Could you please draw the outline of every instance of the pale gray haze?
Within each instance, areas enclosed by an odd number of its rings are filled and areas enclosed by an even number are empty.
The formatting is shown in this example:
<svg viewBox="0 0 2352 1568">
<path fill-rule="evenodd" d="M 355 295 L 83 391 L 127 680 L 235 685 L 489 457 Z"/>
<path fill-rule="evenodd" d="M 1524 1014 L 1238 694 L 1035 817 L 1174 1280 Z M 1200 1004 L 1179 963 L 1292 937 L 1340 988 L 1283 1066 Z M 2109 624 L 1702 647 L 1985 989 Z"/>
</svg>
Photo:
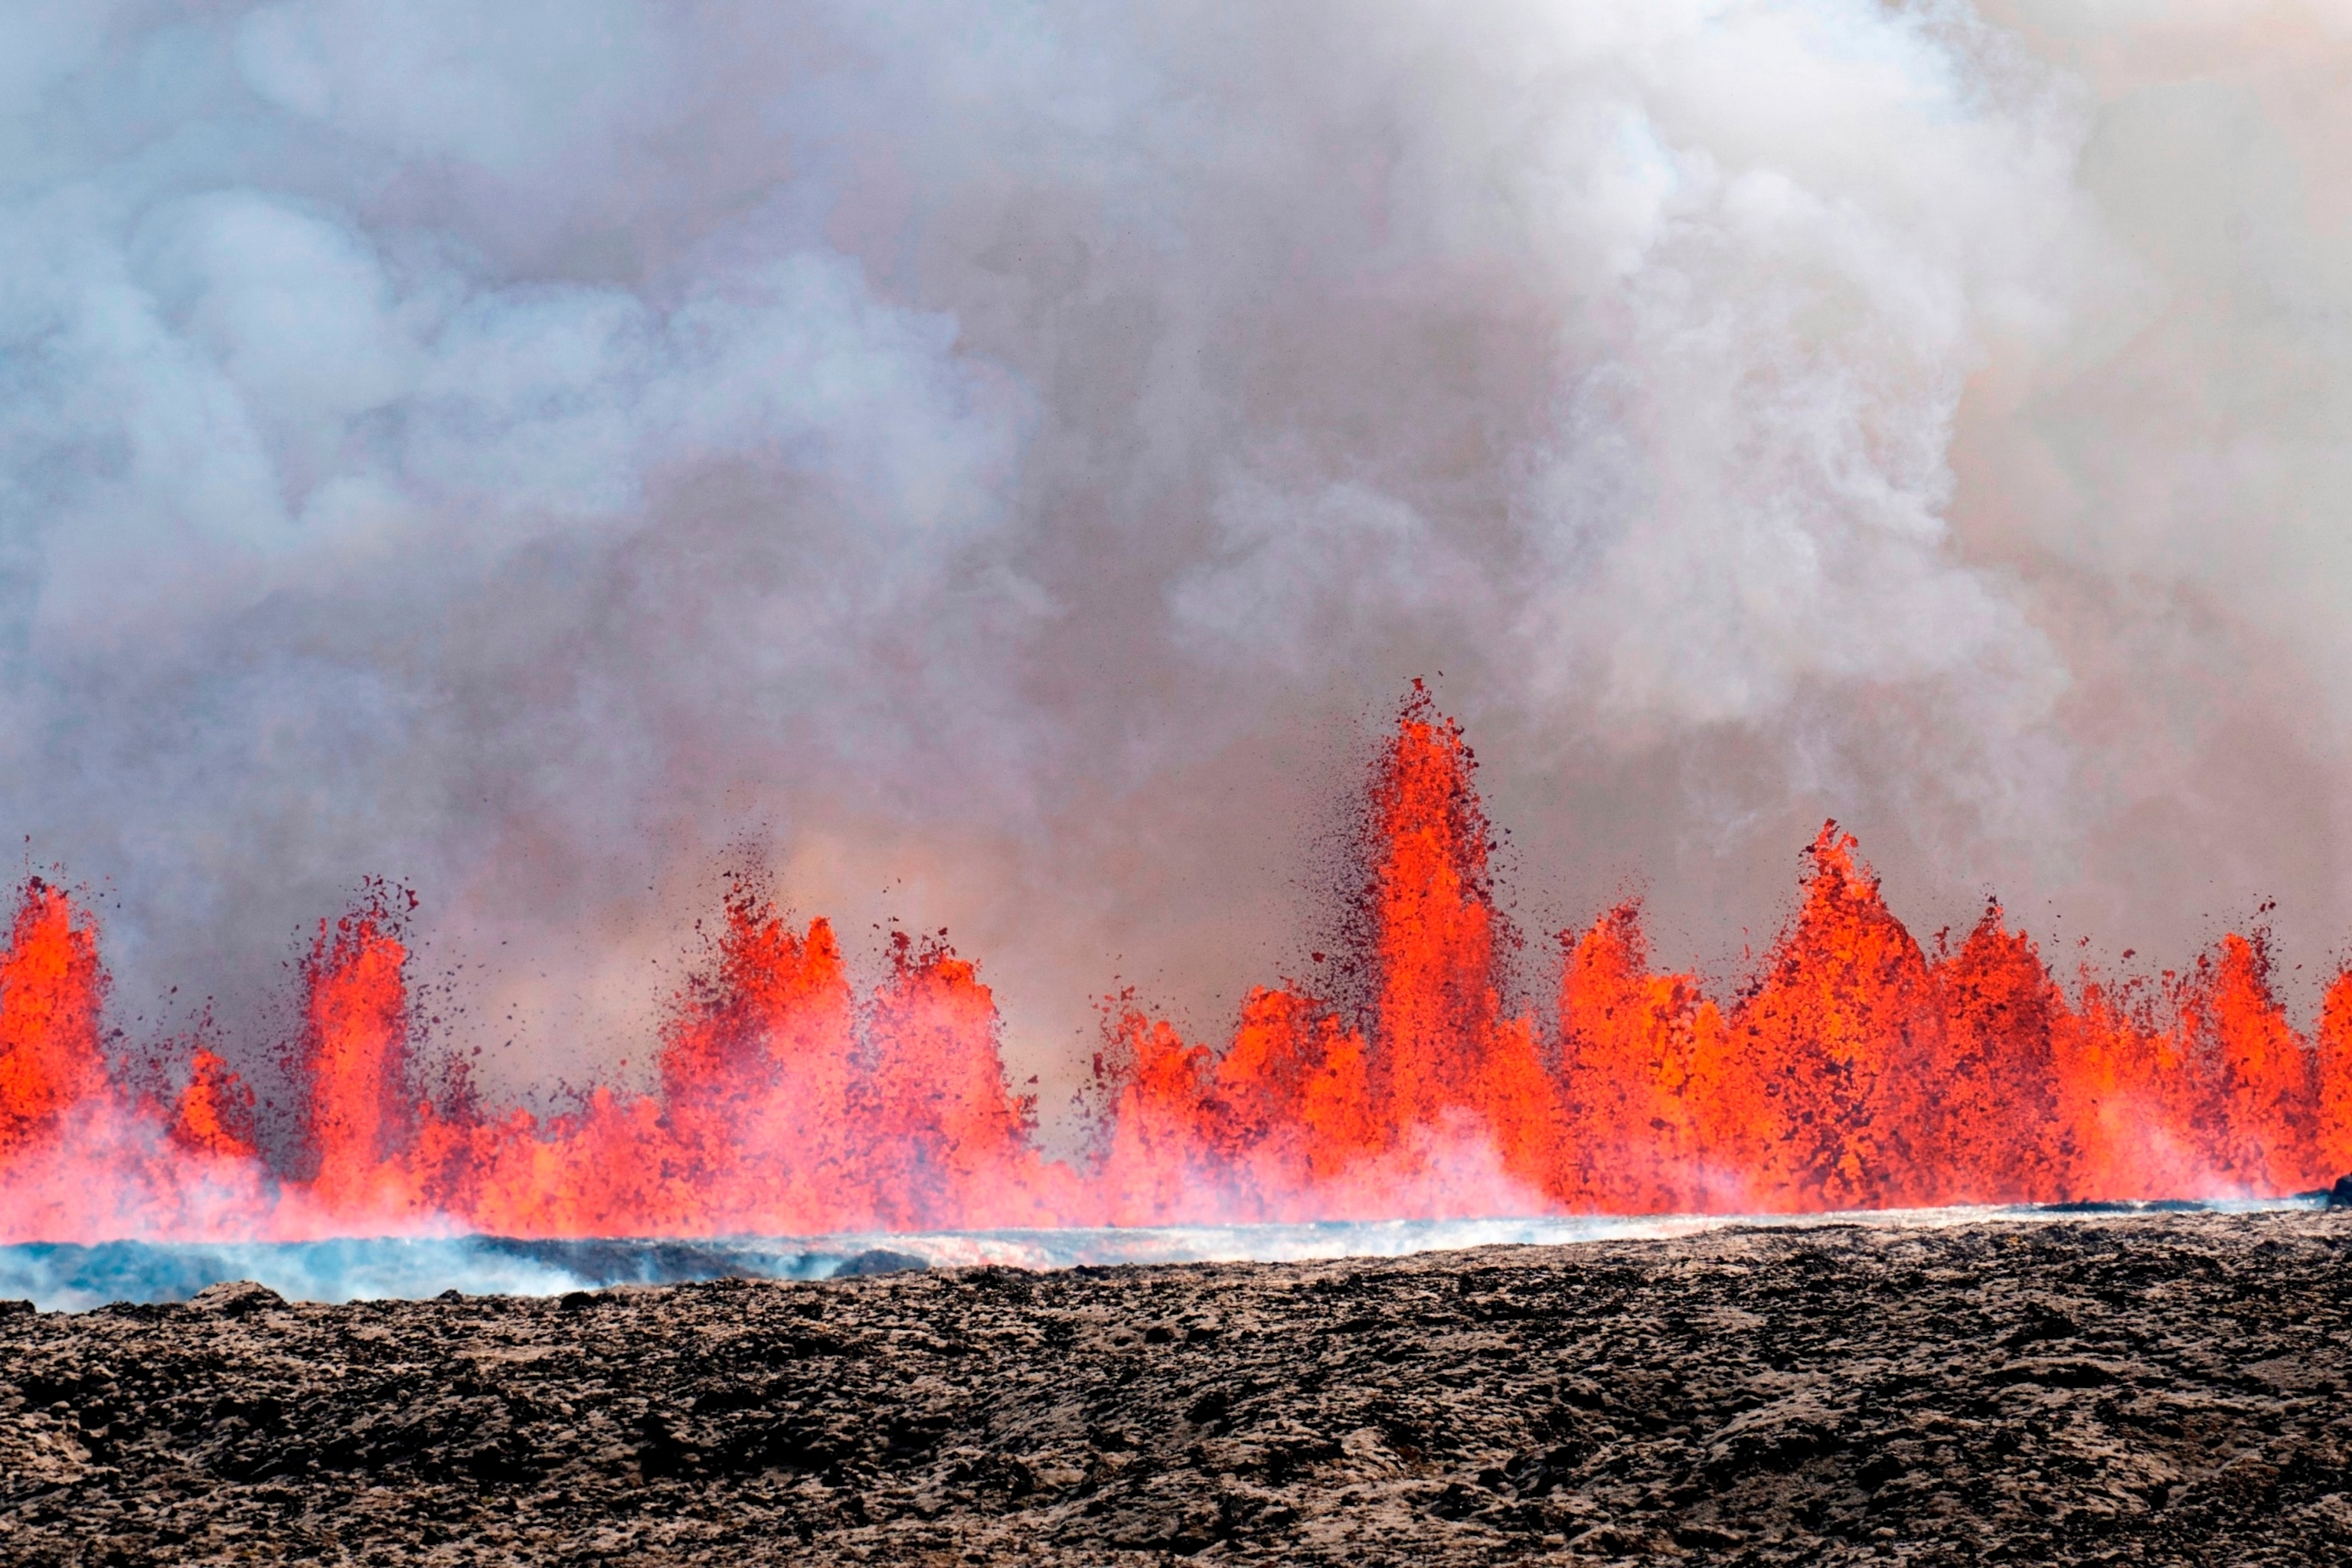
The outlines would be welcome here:
<svg viewBox="0 0 2352 1568">
<path fill-rule="evenodd" d="M 1727 976 L 1773 933 L 1821 818 L 1850 824 L 1915 931 L 1970 920 L 1990 889 L 2051 949 L 2178 964 L 2268 895 L 2298 999 L 2351 935 L 2352 9 L 2340 4 L 1604 0 L 1310 4 L 140 3 L 16 0 L 0 12 L 0 800 L 27 859 L 100 893 L 123 1023 L 180 1028 L 210 994 L 235 1055 L 268 1044 L 303 933 L 376 873 L 416 889 L 420 977 L 446 981 L 441 1033 L 508 1086 L 646 1065 L 649 1033 L 731 860 L 763 860 L 794 910 L 833 915 L 854 951 L 885 918 L 948 929 L 999 990 L 1015 1074 L 1065 1083 L 1104 991 L 1128 982 L 1213 1039 L 1242 989 L 1299 965 L 1334 807 L 1407 679 L 1422 674 L 1467 725 L 1510 854 L 1518 921 L 1536 938 L 1645 889 L 1663 958 Z"/>
</svg>

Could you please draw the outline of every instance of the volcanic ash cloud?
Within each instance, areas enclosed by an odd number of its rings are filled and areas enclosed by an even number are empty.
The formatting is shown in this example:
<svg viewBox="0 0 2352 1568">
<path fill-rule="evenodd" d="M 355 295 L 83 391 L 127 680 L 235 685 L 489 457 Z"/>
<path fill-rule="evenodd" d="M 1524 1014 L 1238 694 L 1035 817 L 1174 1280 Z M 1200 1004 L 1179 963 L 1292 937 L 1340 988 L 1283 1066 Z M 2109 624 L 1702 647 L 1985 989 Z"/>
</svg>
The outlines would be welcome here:
<svg viewBox="0 0 2352 1568">
<path fill-rule="evenodd" d="M 285 1035 L 284 972 L 301 933 L 373 872 L 419 889 L 418 952 L 451 986 L 440 1033 L 516 1085 L 635 1068 L 717 864 L 747 845 L 794 901 L 855 930 L 894 914 L 986 954 L 1015 1075 L 1058 1106 L 1106 986 L 1131 979 L 1207 1028 L 1287 949 L 1318 886 L 1317 812 L 1353 774 L 1357 719 L 1418 672 L 1496 745 L 1486 787 L 1517 839 L 1528 918 L 1582 922 L 1645 875 L 1666 960 L 1722 966 L 1786 893 L 1790 856 L 1830 814 L 1857 826 L 1921 926 L 1969 917 L 1986 884 L 2115 941 L 2184 952 L 2269 892 L 2312 954 L 2352 926 L 2335 854 L 2343 698 L 2340 418 L 2341 130 L 2306 87 L 2347 46 L 2327 11 L 2183 9 L 2147 21 L 2054 5 L 1712 5 L 900 7 L 591 4 L 19 7 L 1 25 L 0 648 L 6 803 L 35 861 L 104 888 L 122 1010 L 177 1028 L 205 994 L 230 1037 Z"/>
</svg>

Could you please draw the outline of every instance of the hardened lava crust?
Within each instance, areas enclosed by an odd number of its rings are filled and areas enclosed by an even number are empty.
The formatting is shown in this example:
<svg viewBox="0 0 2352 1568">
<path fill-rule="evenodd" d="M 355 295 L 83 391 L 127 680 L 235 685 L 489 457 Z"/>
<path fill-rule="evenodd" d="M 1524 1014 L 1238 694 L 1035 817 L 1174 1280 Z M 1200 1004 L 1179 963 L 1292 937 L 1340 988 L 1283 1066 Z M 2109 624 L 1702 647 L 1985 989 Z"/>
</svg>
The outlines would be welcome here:
<svg viewBox="0 0 2352 1568">
<path fill-rule="evenodd" d="M 714 1283 L 564 1297 L 291 1306 L 255 1286 L 215 1287 L 189 1305 L 0 1316 L 0 1559 L 9 1563 L 1104 1563 L 1166 1561 L 1431 1564 L 1591 1561 L 2298 1563 L 2352 1559 L 2351 1216 L 2276 1213 L 1727 1231 L 1668 1240 L 1508 1248 L 1334 1263 L 909 1273 L 828 1284 Z"/>
</svg>

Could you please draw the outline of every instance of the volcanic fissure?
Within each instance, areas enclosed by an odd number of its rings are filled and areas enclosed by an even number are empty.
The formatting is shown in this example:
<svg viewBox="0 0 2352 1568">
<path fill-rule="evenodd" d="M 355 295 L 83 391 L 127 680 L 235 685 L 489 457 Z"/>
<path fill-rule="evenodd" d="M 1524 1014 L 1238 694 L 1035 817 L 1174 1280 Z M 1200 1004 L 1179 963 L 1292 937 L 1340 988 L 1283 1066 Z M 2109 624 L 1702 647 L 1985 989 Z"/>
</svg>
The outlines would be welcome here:
<svg viewBox="0 0 2352 1568">
<path fill-rule="evenodd" d="M 300 969 L 299 1134 L 284 1152 L 257 1135 L 254 1096 L 210 1042 L 190 1047 L 166 1086 L 141 1082 L 108 1050 L 108 980 L 90 910 L 48 879 L 24 884 L 0 970 L 0 1240 L 263 1239 L 458 1228 L 519 1237 L 677 1236 L 1528 1214 L 1815 1211 L 1953 1204 L 2273 1194 L 2315 1186 L 2352 1164 L 2352 972 L 2336 977 L 2308 1035 L 2273 995 L 2264 940 L 2235 934 L 2157 983 L 2121 983 L 2084 969 L 2070 990 L 1996 903 L 1963 939 L 1923 949 L 1888 909 L 1853 838 L 1828 823 L 1811 847 L 1798 910 L 1747 982 L 1727 994 L 1650 963 L 1638 905 L 1613 907 L 1563 944 L 1549 1006 L 1512 1011 L 1486 820 L 1463 732 L 1415 683 L 1370 774 L 1349 970 L 1361 994 L 1347 1006 L 1296 984 L 1251 991 L 1222 1050 L 1128 1002 L 1112 1007 L 1094 1065 L 1100 1131 L 1084 1158 L 1049 1160 L 1035 1142 L 1035 1105 L 1007 1085 L 991 989 L 943 940 L 894 936 L 884 979 L 861 995 L 826 920 L 793 924 L 747 883 L 727 895 L 714 963 L 670 1000 L 652 1093 L 592 1087 L 560 1114 L 489 1110 L 457 1075 L 429 1076 L 414 1050 L 402 899 L 380 886 L 318 933 Z"/>
</svg>

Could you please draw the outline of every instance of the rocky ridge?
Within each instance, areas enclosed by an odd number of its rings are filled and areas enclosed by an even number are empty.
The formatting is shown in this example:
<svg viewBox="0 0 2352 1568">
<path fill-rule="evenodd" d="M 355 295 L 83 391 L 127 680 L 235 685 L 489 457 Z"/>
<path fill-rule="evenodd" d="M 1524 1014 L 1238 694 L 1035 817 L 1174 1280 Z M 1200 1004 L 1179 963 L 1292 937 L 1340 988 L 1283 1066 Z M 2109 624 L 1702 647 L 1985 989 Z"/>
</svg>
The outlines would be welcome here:
<svg viewBox="0 0 2352 1568">
<path fill-rule="evenodd" d="M 561 1297 L 292 1306 L 256 1286 L 215 1287 L 186 1306 L 118 1306 L 76 1315 L 0 1310 L 0 1561 L 30 1564 L 182 1563 L 1086 1563 L 1167 1561 L 1437 1564 L 1542 1561 L 2306 1563 L 2352 1557 L 2352 1215 L 2280 1213 L 1724 1231 L 1691 1237 L 1309 1264 L 913 1272 L 812 1285 L 730 1281 Z"/>
</svg>

